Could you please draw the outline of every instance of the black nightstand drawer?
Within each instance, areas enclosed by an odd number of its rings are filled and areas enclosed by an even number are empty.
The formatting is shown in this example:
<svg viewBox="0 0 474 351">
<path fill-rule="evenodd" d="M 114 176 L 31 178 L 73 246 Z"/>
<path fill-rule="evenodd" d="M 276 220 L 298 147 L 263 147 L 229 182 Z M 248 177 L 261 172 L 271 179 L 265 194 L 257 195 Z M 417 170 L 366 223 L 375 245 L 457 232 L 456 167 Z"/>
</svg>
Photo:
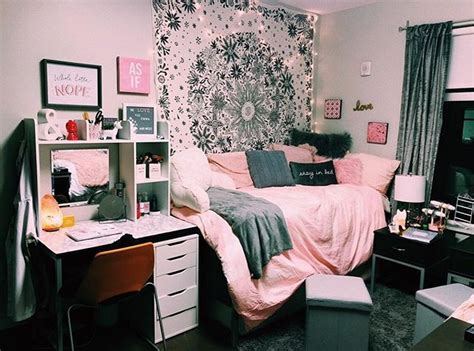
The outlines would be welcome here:
<svg viewBox="0 0 474 351">
<path fill-rule="evenodd" d="M 403 262 L 415 265 L 426 267 L 434 263 L 439 261 L 448 256 L 448 247 L 447 243 L 448 239 L 448 235 L 435 238 L 430 243 L 426 243 L 414 240 L 404 238 L 395 234 L 391 234 L 386 227 L 375 231 L 374 248 L 374 253 Z"/>
<path fill-rule="evenodd" d="M 382 238 L 381 236 L 375 235 L 374 249 L 374 253 L 391 258 L 401 261 L 418 265 L 423 265 L 427 264 L 428 252 L 428 245 L 415 242 L 411 240 L 401 238 L 395 235 L 393 237 L 387 236 Z"/>
</svg>

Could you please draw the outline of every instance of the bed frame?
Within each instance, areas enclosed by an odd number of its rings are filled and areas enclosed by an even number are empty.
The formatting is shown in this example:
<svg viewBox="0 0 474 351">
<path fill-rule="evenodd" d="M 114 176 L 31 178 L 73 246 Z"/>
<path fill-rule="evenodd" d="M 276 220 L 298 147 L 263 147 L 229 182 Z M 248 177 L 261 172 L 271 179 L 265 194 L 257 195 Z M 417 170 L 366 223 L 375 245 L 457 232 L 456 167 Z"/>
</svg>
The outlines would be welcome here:
<svg viewBox="0 0 474 351">
<path fill-rule="evenodd" d="M 240 336 L 257 331 L 277 320 L 284 318 L 301 310 L 305 307 L 305 284 L 302 284 L 285 303 L 282 307 L 277 310 L 274 314 L 249 332 L 245 330 L 243 319 L 238 314 L 234 308 L 228 291 L 227 284 L 220 261 L 214 251 L 208 244 L 200 234 L 199 262 L 200 261 L 199 277 L 200 321 L 204 320 L 216 322 L 230 331 L 232 344 L 234 348 L 237 344 Z M 364 280 L 369 280 L 370 264 L 370 259 L 357 267 L 347 275 L 361 276 Z"/>
</svg>

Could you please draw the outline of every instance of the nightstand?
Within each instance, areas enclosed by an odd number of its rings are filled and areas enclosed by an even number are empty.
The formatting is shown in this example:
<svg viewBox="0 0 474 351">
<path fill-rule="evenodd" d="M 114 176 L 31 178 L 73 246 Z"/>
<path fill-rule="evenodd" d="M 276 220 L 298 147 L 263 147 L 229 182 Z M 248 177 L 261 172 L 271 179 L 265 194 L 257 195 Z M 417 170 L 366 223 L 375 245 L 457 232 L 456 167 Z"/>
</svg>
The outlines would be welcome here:
<svg viewBox="0 0 474 351">
<path fill-rule="evenodd" d="M 459 283 L 474 287 L 474 235 L 461 241 L 450 249 L 450 262 L 448 274 L 447 284 L 455 283 Z"/>
<path fill-rule="evenodd" d="M 420 271 L 419 289 L 423 289 L 425 284 L 425 272 L 448 260 L 449 256 L 449 245 L 453 242 L 454 238 L 453 233 L 448 231 L 441 235 L 436 236 L 431 242 L 427 243 L 415 240 L 405 238 L 396 234 L 392 234 L 387 227 L 374 231 L 374 245 L 372 258 L 371 281 L 371 292 L 373 292 L 374 286 L 377 263 L 380 260 L 384 260 L 409 267 Z"/>
</svg>

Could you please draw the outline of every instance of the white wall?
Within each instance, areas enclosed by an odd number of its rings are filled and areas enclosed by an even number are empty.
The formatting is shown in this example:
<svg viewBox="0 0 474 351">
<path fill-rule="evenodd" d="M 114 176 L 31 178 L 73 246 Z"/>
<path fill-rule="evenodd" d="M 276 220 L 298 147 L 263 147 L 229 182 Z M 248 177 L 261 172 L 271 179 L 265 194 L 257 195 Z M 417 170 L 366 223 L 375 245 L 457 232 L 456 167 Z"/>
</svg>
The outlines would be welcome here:
<svg viewBox="0 0 474 351">
<path fill-rule="evenodd" d="M 318 54 L 318 70 L 316 76 L 316 105 L 314 118 L 317 123 L 317 130 L 323 132 L 333 132 L 348 131 L 354 138 L 353 152 L 367 152 L 387 157 L 395 157 L 398 133 L 402 90 L 405 46 L 405 32 L 398 32 L 399 26 L 405 26 L 407 20 L 413 25 L 428 23 L 465 20 L 474 18 L 474 4 L 473 0 L 429 1 L 401 1 L 387 0 L 379 3 L 322 16 L 320 18 L 320 42 Z M 389 122 L 387 145 L 368 144 L 365 140 L 368 121 Z M 342 118 L 338 120 L 324 120 L 324 100 L 328 98 L 343 98 Z M 364 61 L 372 61 L 372 75 L 368 77 L 360 77 L 360 64 Z M 372 103 L 374 107 L 373 111 L 356 112 L 352 110 L 358 99 L 363 103 Z"/>
<path fill-rule="evenodd" d="M 119 108 L 123 102 L 149 103 L 155 101 L 155 93 L 153 87 L 149 96 L 118 95 L 116 85 L 116 56 L 128 56 L 152 59 L 153 45 L 151 0 L 80 0 L 70 1 L 43 0 L 0 0 L 0 178 L 0 328 L 4 311 L 5 278 L 4 269 L 4 240 L 8 223 L 12 214 L 12 201 L 15 191 L 16 178 L 14 168 L 14 164 L 22 131 L 13 132 L 24 117 L 35 117 L 41 105 L 39 62 L 45 58 L 102 65 L 102 82 L 103 108 L 105 116 L 117 116 Z M 58 111 L 60 118 L 80 118 L 80 112 L 67 112 Z"/>
</svg>

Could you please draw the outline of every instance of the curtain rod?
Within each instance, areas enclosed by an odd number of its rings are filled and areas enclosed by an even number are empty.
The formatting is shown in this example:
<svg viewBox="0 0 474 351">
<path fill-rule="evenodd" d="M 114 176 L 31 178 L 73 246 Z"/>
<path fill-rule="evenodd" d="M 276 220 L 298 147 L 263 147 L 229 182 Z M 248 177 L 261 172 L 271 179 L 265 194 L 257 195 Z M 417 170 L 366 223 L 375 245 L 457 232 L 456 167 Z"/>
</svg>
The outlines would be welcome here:
<svg viewBox="0 0 474 351">
<path fill-rule="evenodd" d="M 465 20 L 461 21 L 453 22 L 453 29 L 461 28 L 470 27 L 474 26 L 474 18 L 469 20 Z M 405 27 L 399 27 L 399 32 L 406 31 L 408 27 L 410 27 L 409 21 L 407 21 Z M 465 24 L 465 22 L 473 22 L 473 23 L 469 23 Z"/>
</svg>

